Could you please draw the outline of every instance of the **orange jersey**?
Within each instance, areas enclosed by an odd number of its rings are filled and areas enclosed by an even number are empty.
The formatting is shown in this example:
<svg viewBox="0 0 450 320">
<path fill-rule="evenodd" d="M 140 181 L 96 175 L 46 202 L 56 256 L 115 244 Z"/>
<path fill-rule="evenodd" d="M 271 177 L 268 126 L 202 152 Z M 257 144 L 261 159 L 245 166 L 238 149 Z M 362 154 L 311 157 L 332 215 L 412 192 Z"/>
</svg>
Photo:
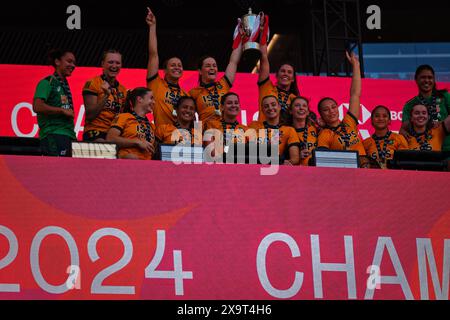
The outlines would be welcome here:
<svg viewBox="0 0 450 320">
<path fill-rule="evenodd" d="M 127 91 L 124 86 L 117 82 L 117 86 L 111 87 L 111 92 L 108 97 L 103 108 L 96 118 L 91 121 L 86 121 L 84 128 L 85 133 L 93 130 L 106 133 L 108 131 L 115 116 L 121 112 L 127 96 Z M 99 102 L 105 98 L 105 93 L 102 89 L 103 80 L 102 76 L 97 76 L 85 83 L 82 92 L 83 96 L 88 95 L 92 95 L 97 96 Z"/>
<path fill-rule="evenodd" d="M 422 134 L 415 136 L 409 131 L 405 137 L 408 144 L 408 150 L 429 151 L 442 151 L 442 145 L 446 135 L 446 131 L 441 123 L 440 126 L 436 128 L 432 128 L 431 130 L 427 130 Z"/>
<path fill-rule="evenodd" d="M 196 87 L 189 91 L 190 96 L 192 96 L 196 102 L 196 110 L 199 117 L 199 121 L 205 123 L 210 120 L 219 120 L 220 122 L 221 116 L 216 111 L 220 110 L 220 103 L 221 97 L 230 91 L 232 84 L 225 75 L 220 81 L 213 83 Z"/>
<path fill-rule="evenodd" d="M 256 130 L 257 142 L 261 144 L 268 143 L 279 143 L 279 154 L 280 156 L 284 155 L 288 151 L 290 147 L 295 146 L 299 147 L 300 141 L 296 132 L 294 128 L 287 126 L 281 126 L 278 130 L 278 135 L 274 134 L 277 127 L 272 126 L 268 125 L 264 122 L 258 121 L 253 121 L 249 126 L 249 132 L 251 128 L 252 129 Z"/>
<path fill-rule="evenodd" d="M 201 146 L 203 142 L 202 139 L 202 135 L 201 128 L 197 131 L 194 127 L 190 130 L 184 129 L 178 129 L 175 125 L 169 124 L 164 124 L 156 127 L 156 137 L 164 144 L 195 144 Z"/>
<path fill-rule="evenodd" d="M 237 123 L 233 124 L 234 123 L 227 123 L 222 120 L 218 121 L 219 120 L 211 120 L 206 123 L 205 127 L 205 131 L 212 129 L 219 130 L 224 136 L 223 138 L 227 145 L 228 141 L 232 139 L 231 143 L 244 143 L 248 142 L 248 137 L 246 137 L 245 132 L 247 131 L 248 127 Z"/>
<path fill-rule="evenodd" d="M 358 151 L 360 156 L 366 156 L 366 152 L 363 145 L 362 141 L 359 136 L 358 124 L 358 120 L 348 111 L 340 125 L 336 128 L 326 128 L 321 131 L 318 138 L 318 147 L 324 147 L 330 150 L 345 150 Z"/>
<path fill-rule="evenodd" d="M 139 140 L 146 141 L 147 139 L 145 132 L 147 128 L 139 122 L 133 114 L 129 113 L 124 113 L 116 116 L 112 123 L 111 128 L 117 128 L 121 133 L 121 137 L 133 140 Z M 153 155 L 150 152 L 141 150 L 140 148 L 134 147 L 129 148 L 121 148 L 119 151 L 119 158 L 122 158 L 128 154 L 136 155 L 139 159 L 146 160 L 151 160 Z M 156 146 L 155 133 L 155 127 L 153 123 L 150 123 L 150 128 L 148 128 L 150 132 L 149 142 Z"/>
<path fill-rule="evenodd" d="M 259 110 L 258 121 L 262 121 L 266 120 L 262 107 L 262 101 L 264 97 L 272 95 L 278 98 L 282 110 L 286 110 L 289 109 L 292 99 L 293 101 L 296 97 L 295 95 L 287 91 L 280 89 L 271 82 L 270 78 L 266 78 L 268 79 L 262 81 L 258 83 L 259 93 Z"/>
<path fill-rule="evenodd" d="M 175 107 L 178 101 L 179 97 L 189 95 L 177 85 L 169 84 L 166 80 L 161 78 L 157 73 L 156 75 L 148 79 L 147 80 L 147 85 L 150 90 L 152 90 L 155 100 L 155 104 L 154 108 L 153 113 L 154 122 L 156 126 L 166 124 L 175 124 L 176 118 L 173 114 L 174 107 Z"/>
<path fill-rule="evenodd" d="M 309 161 L 312 156 L 312 151 L 317 147 L 318 143 L 318 131 L 316 127 L 314 125 L 308 124 L 306 128 L 294 129 L 296 132 L 298 136 L 300 143 L 300 150 L 304 150 L 305 149 L 309 151 L 311 155 L 307 158 L 303 159 L 301 159 L 300 165 L 307 166 L 308 166 Z"/>
<path fill-rule="evenodd" d="M 398 150 L 408 150 L 408 143 L 402 135 L 395 133 L 391 132 L 385 139 L 381 138 L 377 139 L 379 144 L 377 148 L 377 143 L 374 136 L 368 138 L 363 141 L 364 148 L 368 157 L 378 162 L 383 168 L 386 163 L 386 160 L 393 160 L 394 152 Z"/>
</svg>

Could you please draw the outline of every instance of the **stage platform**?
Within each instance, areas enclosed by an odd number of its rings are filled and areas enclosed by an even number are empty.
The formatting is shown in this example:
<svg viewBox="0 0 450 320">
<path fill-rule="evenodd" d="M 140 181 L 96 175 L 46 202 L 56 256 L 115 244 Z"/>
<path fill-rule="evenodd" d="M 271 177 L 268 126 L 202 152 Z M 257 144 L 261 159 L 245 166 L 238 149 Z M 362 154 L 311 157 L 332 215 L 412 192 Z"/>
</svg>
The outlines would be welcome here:
<svg viewBox="0 0 450 320">
<path fill-rule="evenodd" d="M 155 161 L 105 160 L 10 156 L 0 156 L 0 299 L 141 299 L 164 300 L 377 299 L 448 299 L 450 242 L 450 173 L 294 167 L 280 167 L 276 174 L 263 176 L 259 165 L 211 165 L 203 164 L 181 165 Z"/>
</svg>

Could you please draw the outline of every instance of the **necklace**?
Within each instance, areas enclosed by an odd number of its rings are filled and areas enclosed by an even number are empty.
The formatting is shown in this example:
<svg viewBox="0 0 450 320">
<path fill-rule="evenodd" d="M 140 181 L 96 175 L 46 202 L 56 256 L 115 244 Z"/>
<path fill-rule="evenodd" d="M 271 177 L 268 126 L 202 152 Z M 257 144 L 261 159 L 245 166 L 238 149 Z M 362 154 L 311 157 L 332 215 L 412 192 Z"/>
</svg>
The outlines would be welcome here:
<svg viewBox="0 0 450 320">
<path fill-rule="evenodd" d="M 109 94 L 113 99 L 113 101 L 110 107 L 116 113 L 120 113 L 121 109 L 120 98 L 119 83 L 116 79 L 112 84 L 108 80 L 105 74 L 101 74 L 101 79 L 106 82 L 110 85 Z"/>
<path fill-rule="evenodd" d="M 429 102 L 426 98 L 421 95 L 418 96 L 420 103 L 428 108 L 428 112 L 431 120 L 434 121 L 439 121 L 440 119 L 440 115 L 438 112 L 438 106 L 441 100 L 437 98 L 435 93 L 433 92 L 432 96 L 431 97 L 431 102 Z"/>
<path fill-rule="evenodd" d="M 212 101 L 215 110 L 215 114 L 219 116 L 221 116 L 221 112 L 219 108 L 220 103 L 219 102 L 219 95 L 217 85 L 215 82 L 211 84 L 201 84 L 201 86 L 208 90 L 208 97 L 210 101 Z M 213 89 L 211 92 L 209 89 L 211 86 Z"/>
<path fill-rule="evenodd" d="M 283 112 L 286 112 L 288 108 L 288 106 L 289 92 L 279 88 L 277 88 L 278 101 L 280 105 Z M 284 95 L 284 97 L 282 97 L 282 92 Z"/>
<path fill-rule="evenodd" d="M 432 151 L 432 147 L 429 143 L 429 139 L 430 140 L 433 138 L 428 130 L 424 130 L 426 131 L 422 133 L 418 133 L 413 129 L 415 128 L 411 128 L 411 132 L 412 136 L 416 139 L 417 142 L 420 146 L 420 151 Z M 423 137 L 423 142 L 422 140 Z"/>
<path fill-rule="evenodd" d="M 264 121 L 263 124 L 265 129 L 266 135 L 266 143 L 269 144 L 273 141 L 276 141 L 276 143 L 279 143 L 279 133 L 280 125 L 271 125 L 266 121 Z M 273 137 L 272 134 L 269 140 L 269 129 L 271 134 L 273 131 L 271 130 L 275 130 L 275 133 Z"/>
<path fill-rule="evenodd" d="M 68 104 L 61 106 L 62 108 L 67 109 L 74 109 L 73 104 L 73 100 L 69 85 L 66 78 L 61 78 L 59 74 L 56 71 L 53 75 L 57 81 L 58 81 L 64 92 L 68 100 Z"/>
<path fill-rule="evenodd" d="M 306 124 L 305 127 L 296 129 L 296 132 L 300 133 L 303 132 L 303 138 L 301 142 L 300 143 L 300 149 L 303 150 L 307 149 L 308 143 L 308 134 L 309 134 L 308 130 L 308 126 Z"/>
<path fill-rule="evenodd" d="M 135 117 L 138 122 L 140 127 L 144 129 L 145 138 L 148 142 L 152 143 L 154 139 L 154 137 L 153 133 L 151 129 L 151 125 L 147 117 L 146 116 L 142 117 L 138 115 L 137 114 L 137 113 L 133 111 L 133 112 L 130 113 Z"/>
<path fill-rule="evenodd" d="M 378 159 L 373 159 L 379 162 L 380 166 L 386 164 L 386 159 L 388 155 L 387 148 L 388 143 L 389 145 L 389 139 L 392 133 L 391 131 L 388 131 L 386 135 L 383 137 L 379 137 L 374 134 L 372 136 L 376 144 L 378 156 Z M 383 141 L 383 149 L 381 149 L 380 142 Z"/>
<path fill-rule="evenodd" d="M 341 123 L 336 127 L 335 128 L 327 126 L 327 128 L 331 130 L 339 136 L 341 141 L 344 143 L 344 150 L 348 150 L 346 149 L 349 148 L 350 144 L 351 135 L 347 132 L 346 127 L 343 123 Z M 341 129 L 341 131 L 338 130 Z"/>
</svg>

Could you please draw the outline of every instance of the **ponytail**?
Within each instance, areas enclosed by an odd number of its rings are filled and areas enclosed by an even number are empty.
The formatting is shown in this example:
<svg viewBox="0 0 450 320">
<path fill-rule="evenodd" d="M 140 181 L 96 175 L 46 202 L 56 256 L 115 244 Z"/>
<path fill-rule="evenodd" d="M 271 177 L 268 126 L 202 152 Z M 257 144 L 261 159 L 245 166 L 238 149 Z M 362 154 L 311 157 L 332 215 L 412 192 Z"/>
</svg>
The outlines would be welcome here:
<svg viewBox="0 0 450 320">
<path fill-rule="evenodd" d="M 127 93 L 126 102 L 125 100 L 123 112 L 126 113 L 130 113 L 135 110 L 134 109 L 138 97 L 143 97 L 149 92 L 151 92 L 151 90 L 145 87 L 138 87 L 132 90 L 128 90 Z"/>
</svg>

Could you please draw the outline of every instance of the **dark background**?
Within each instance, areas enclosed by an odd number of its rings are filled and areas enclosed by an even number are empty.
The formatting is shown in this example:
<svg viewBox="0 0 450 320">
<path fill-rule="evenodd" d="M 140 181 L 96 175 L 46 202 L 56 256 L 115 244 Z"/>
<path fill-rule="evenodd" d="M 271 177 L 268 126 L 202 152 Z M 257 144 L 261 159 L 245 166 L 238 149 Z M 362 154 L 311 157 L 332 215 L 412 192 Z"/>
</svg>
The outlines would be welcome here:
<svg viewBox="0 0 450 320">
<path fill-rule="evenodd" d="M 54 2 L 45 0 L 26 3 L 14 1 L 0 11 L 0 63 L 23 64 L 46 64 L 46 52 L 53 47 L 69 48 L 77 54 L 77 65 L 86 66 L 98 65 L 103 51 L 110 48 L 117 48 L 123 52 L 125 67 L 138 68 L 145 68 L 147 61 L 147 26 L 145 22 L 146 7 L 150 5 L 158 19 L 159 48 L 161 60 L 176 54 L 183 60 L 185 69 L 192 70 L 197 68 L 197 59 L 205 53 L 215 56 L 221 69 L 225 69 L 231 50 L 232 36 L 237 18 L 246 13 L 250 4 L 256 12 L 262 10 L 269 14 L 271 35 L 278 32 L 282 37 L 281 44 L 270 57 L 273 69 L 283 61 L 293 61 L 301 72 L 312 72 L 311 6 L 320 4 L 323 0 L 263 0 L 257 1 L 245 0 L 209 1 L 175 0 L 106 2 L 108 1 L 64 1 Z M 410 1 L 360 0 L 360 7 L 362 42 L 439 42 L 450 41 L 450 3 L 446 1 L 429 0 L 418 3 Z M 366 8 L 372 4 L 380 5 L 382 12 L 382 30 L 369 31 L 366 27 Z M 81 9 L 81 30 L 67 30 L 66 21 L 69 16 L 65 11 L 70 4 L 78 4 Z M 254 64 L 254 58 L 245 57 L 238 71 L 249 72 Z M 356 19 L 356 15 L 348 18 Z"/>
</svg>

